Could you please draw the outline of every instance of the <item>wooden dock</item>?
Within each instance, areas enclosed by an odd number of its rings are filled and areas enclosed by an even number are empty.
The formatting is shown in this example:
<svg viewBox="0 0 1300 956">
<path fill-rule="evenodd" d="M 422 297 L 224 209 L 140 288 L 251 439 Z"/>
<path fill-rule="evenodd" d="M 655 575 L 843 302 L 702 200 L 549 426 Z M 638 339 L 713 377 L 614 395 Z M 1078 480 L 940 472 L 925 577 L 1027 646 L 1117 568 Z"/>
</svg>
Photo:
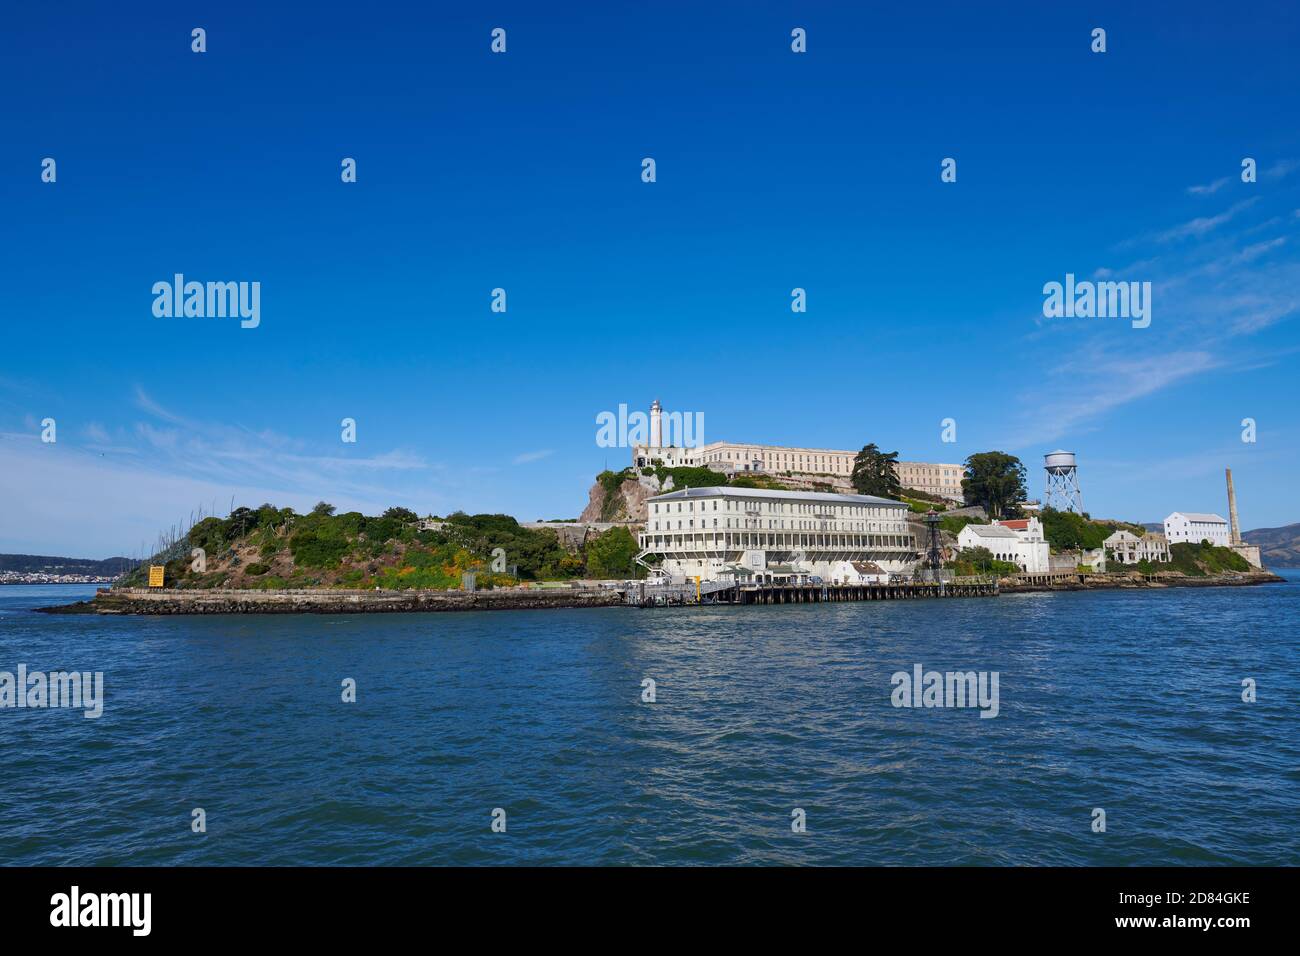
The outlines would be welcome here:
<svg viewBox="0 0 1300 956">
<path fill-rule="evenodd" d="M 814 584 L 706 585 L 698 587 L 694 582 L 683 585 L 646 586 L 627 590 L 627 603 L 640 607 L 722 604 L 756 605 L 891 600 L 996 596 L 999 592 L 997 579 L 990 577 L 940 583 L 918 582 L 862 585 L 850 584 Z"/>
</svg>

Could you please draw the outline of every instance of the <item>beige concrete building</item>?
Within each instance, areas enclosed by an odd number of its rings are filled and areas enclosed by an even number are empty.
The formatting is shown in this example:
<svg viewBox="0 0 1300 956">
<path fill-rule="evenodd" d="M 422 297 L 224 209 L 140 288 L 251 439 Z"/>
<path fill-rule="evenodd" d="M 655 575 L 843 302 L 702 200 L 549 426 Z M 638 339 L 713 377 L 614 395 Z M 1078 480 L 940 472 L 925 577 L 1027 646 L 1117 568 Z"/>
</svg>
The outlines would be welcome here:
<svg viewBox="0 0 1300 956">
<path fill-rule="evenodd" d="M 902 486 L 945 498 L 957 502 L 963 502 L 962 481 L 965 471 L 964 465 L 951 463 L 931 463 L 898 461 L 897 466 L 897 473 Z"/>
<path fill-rule="evenodd" d="M 846 479 L 851 476 L 858 451 L 835 449 L 778 446 L 721 441 L 691 447 L 663 446 L 662 408 L 656 400 L 650 411 L 649 444 L 633 446 L 633 465 L 639 468 L 660 464 L 666 467 L 686 466 L 707 467 L 727 474 L 749 472 L 769 473 L 775 476 L 786 473 L 804 476 L 827 475 Z M 958 502 L 963 500 L 961 484 L 965 468 L 962 464 L 897 461 L 896 469 L 902 488 L 917 490 Z"/>
</svg>

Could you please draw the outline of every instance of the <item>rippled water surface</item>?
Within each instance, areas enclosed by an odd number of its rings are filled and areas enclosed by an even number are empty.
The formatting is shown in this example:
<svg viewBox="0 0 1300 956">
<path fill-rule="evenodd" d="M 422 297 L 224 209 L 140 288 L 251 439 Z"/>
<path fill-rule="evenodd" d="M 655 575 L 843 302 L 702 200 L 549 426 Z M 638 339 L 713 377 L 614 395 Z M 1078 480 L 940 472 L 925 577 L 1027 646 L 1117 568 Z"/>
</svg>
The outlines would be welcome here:
<svg viewBox="0 0 1300 956">
<path fill-rule="evenodd" d="M 423 615 L 143 618 L 34 615 L 29 608 L 81 598 L 93 588 L 0 586 L 0 669 L 103 671 L 106 702 L 98 721 L 71 710 L 0 709 L 0 863 L 73 864 L 1300 864 L 1300 573 L 1285 585 L 781 607 L 503 612 Z M 919 663 L 928 669 L 999 671 L 1000 714 L 981 720 L 976 710 L 894 708 L 890 675 Z M 807 811 L 807 833 L 791 833 L 791 809 Z M 492 809 L 506 810 L 507 833 L 490 832 Z M 357 680 L 357 703 L 341 702 L 341 681 Z M 1242 679 L 1257 680 L 1258 702 L 1241 701 Z M 190 832 L 195 807 L 206 810 L 207 834 Z M 1093 808 L 1106 810 L 1106 833 L 1091 832 Z M 646 677 L 656 681 L 656 703 L 640 700 Z"/>
</svg>

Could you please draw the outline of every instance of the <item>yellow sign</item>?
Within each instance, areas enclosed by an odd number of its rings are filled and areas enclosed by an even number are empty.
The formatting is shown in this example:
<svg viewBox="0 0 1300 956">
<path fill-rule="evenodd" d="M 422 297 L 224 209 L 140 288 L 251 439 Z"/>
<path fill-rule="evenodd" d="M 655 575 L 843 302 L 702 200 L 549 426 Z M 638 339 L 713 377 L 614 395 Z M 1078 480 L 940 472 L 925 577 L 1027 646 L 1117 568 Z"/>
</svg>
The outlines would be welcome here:
<svg viewBox="0 0 1300 956">
<path fill-rule="evenodd" d="M 151 565 L 149 569 L 149 587 L 153 588 L 156 587 L 160 588 L 164 586 L 164 573 L 165 567 L 158 565 Z"/>
</svg>

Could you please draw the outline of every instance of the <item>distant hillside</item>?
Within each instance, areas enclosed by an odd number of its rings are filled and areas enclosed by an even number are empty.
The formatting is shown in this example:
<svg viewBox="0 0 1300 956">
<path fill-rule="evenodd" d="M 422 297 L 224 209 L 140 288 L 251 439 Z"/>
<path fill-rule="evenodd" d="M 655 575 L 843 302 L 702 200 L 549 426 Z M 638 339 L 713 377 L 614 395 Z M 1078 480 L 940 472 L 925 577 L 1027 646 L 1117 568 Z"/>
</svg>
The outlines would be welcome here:
<svg viewBox="0 0 1300 956">
<path fill-rule="evenodd" d="M 126 571 L 132 564 L 130 559 L 123 557 L 115 557 L 102 560 L 20 554 L 0 554 L 0 572 L 66 574 L 113 577 Z"/>
<path fill-rule="evenodd" d="M 1260 547 L 1263 563 L 1269 567 L 1292 568 L 1300 567 L 1300 523 L 1294 523 L 1283 527 L 1258 529 L 1244 532 L 1242 536 L 1246 543 Z"/>
</svg>

